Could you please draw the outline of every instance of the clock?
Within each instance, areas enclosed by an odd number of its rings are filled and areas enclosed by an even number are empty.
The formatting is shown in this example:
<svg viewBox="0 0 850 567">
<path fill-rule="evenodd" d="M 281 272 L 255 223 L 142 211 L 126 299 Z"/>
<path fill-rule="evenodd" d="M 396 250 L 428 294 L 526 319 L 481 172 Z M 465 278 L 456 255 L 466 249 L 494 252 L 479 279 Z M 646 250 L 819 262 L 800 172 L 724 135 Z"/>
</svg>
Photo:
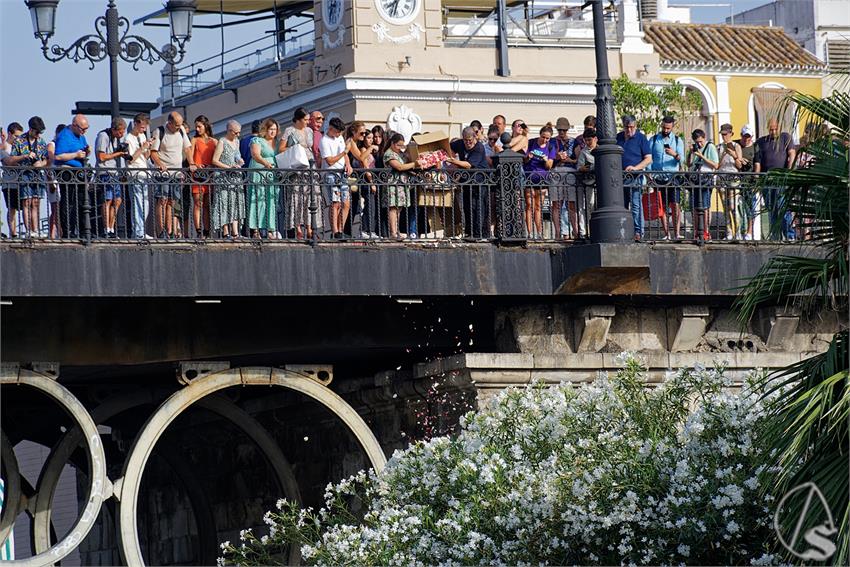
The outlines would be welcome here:
<svg viewBox="0 0 850 567">
<path fill-rule="evenodd" d="M 329 31 L 333 31 L 337 29 L 342 21 L 343 9 L 343 0 L 322 0 L 322 11 L 324 27 Z"/>
<path fill-rule="evenodd" d="M 421 8 L 421 0 L 375 0 L 376 8 L 383 19 L 392 24 L 398 25 L 402 25 L 412 22 L 417 16 Z"/>
</svg>

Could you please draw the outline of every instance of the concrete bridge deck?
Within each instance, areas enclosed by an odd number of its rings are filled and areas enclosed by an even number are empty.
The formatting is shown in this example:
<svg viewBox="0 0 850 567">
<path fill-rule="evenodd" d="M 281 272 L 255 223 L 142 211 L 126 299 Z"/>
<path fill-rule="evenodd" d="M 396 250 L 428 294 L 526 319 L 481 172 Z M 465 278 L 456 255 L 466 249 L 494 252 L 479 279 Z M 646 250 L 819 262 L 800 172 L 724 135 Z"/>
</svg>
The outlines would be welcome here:
<svg viewBox="0 0 850 567">
<path fill-rule="evenodd" d="M 570 244 L 550 243 L 502 246 L 486 243 L 443 241 L 416 243 L 323 243 L 315 246 L 293 243 L 221 243 L 201 244 L 189 242 L 143 244 L 121 243 L 17 242 L 0 244 L 0 293 L 4 298 L 93 297 L 135 297 L 158 298 L 176 297 L 367 296 L 533 296 L 572 295 L 732 296 L 743 278 L 751 277 L 771 255 L 815 255 L 818 250 L 804 245 L 766 242 L 690 244 L 686 243 L 626 244 Z"/>
</svg>

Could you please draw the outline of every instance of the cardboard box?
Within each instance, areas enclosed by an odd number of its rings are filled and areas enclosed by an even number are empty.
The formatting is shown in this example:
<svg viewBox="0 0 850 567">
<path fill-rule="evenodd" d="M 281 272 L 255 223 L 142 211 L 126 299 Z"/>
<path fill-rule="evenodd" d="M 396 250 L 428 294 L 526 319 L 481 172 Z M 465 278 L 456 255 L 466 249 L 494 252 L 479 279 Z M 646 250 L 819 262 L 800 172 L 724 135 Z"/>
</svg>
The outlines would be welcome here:
<svg viewBox="0 0 850 567">
<path fill-rule="evenodd" d="M 445 151 L 449 156 L 453 155 L 450 145 L 449 137 L 443 131 L 436 131 L 419 135 L 412 138 L 412 143 L 408 147 L 408 151 L 411 161 L 416 161 L 421 153 L 439 150 Z"/>
</svg>

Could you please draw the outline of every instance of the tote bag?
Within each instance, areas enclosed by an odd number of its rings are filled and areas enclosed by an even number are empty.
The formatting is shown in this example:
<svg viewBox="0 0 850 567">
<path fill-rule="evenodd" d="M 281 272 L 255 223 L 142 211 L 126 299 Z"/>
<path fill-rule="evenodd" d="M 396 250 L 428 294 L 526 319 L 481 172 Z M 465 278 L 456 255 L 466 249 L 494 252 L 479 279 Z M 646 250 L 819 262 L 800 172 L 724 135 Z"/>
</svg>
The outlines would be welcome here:
<svg viewBox="0 0 850 567">
<path fill-rule="evenodd" d="M 305 148 L 301 145 L 296 143 L 285 150 L 276 156 L 276 163 L 279 169 L 303 169 L 309 167 L 309 157 Z"/>
</svg>

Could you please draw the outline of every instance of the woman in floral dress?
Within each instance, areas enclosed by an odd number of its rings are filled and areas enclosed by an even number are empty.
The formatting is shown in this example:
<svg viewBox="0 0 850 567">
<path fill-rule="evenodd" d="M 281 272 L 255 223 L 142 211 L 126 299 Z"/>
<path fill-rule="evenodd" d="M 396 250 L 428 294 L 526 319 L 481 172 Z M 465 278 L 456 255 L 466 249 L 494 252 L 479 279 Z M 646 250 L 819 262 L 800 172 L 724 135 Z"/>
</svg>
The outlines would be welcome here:
<svg viewBox="0 0 850 567">
<path fill-rule="evenodd" d="M 220 229 L 224 238 L 239 238 L 239 224 L 245 217 L 245 201 L 244 190 L 241 182 L 242 178 L 239 172 L 224 172 L 218 176 L 220 181 L 213 196 L 211 222 L 213 227 Z M 241 132 L 241 125 L 236 120 L 230 120 L 227 124 L 227 132 L 218 142 L 212 161 L 213 166 L 225 169 L 239 168 L 243 166 L 243 161 L 240 154 L 238 138 Z"/>
<path fill-rule="evenodd" d="M 407 185 L 407 174 L 402 173 L 392 176 L 392 181 L 401 183 L 397 185 L 389 185 L 382 197 L 382 206 L 388 209 L 388 213 L 390 237 L 398 239 L 400 236 L 398 230 L 399 208 L 410 206 L 410 194 Z M 404 155 L 405 142 L 402 134 L 396 133 L 387 140 L 387 148 L 383 155 L 383 161 L 385 166 L 397 172 L 405 172 L 424 165 L 419 161 L 406 163 Z"/>
</svg>

